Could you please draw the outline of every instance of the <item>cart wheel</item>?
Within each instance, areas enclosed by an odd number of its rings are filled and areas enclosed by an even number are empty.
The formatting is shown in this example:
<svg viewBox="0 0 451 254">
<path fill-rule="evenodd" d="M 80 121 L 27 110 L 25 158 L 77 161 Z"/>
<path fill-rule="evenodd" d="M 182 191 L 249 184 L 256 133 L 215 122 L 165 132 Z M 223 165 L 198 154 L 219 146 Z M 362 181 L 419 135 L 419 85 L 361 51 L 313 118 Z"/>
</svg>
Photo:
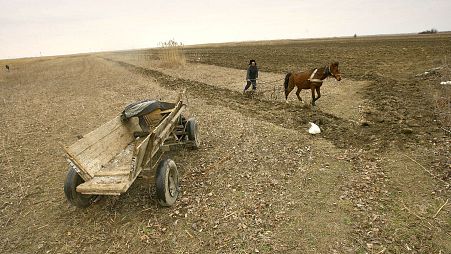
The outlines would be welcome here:
<svg viewBox="0 0 451 254">
<path fill-rule="evenodd" d="M 75 188 L 79 185 L 85 181 L 81 178 L 73 167 L 69 166 L 69 170 L 67 174 L 66 180 L 64 186 L 64 190 L 67 200 L 73 205 L 80 208 L 84 208 L 89 206 L 93 201 L 93 200 L 97 198 L 97 195 L 89 195 L 78 193 Z"/>
<path fill-rule="evenodd" d="M 170 206 L 174 204 L 178 196 L 179 192 L 178 170 L 174 161 L 170 159 L 166 159 L 161 161 L 160 160 L 156 173 L 156 191 L 158 202 L 163 206 Z"/>
<path fill-rule="evenodd" d="M 188 136 L 188 140 L 193 141 L 194 141 L 194 144 L 193 149 L 195 149 L 199 148 L 200 144 L 199 138 L 197 121 L 193 118 L 189 118 L 191 119 L 188 119 L 186 125 L 186 129 Z"/>
</svg>

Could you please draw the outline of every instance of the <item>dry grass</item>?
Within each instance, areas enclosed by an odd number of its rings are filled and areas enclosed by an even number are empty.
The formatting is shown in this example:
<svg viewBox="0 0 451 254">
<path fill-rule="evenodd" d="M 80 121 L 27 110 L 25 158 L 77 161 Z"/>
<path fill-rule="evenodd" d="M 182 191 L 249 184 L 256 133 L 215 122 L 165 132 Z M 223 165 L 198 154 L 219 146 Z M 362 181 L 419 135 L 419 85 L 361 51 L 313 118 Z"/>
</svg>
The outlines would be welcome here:
<svg viewBox="0 0 451 254">
<path fill-rule="evenodd" d="M 164 42 L 160 43 L 160 47 L 159 58 L 161 62 L 161 66 L 164 67 L 175 67 L 184 66 L 186 63 L 186 59 L 185 55 L 183 51 L 183 44 L 175 41 L 173 40 L 169 40 L 168 42 Z"/>
</svg>

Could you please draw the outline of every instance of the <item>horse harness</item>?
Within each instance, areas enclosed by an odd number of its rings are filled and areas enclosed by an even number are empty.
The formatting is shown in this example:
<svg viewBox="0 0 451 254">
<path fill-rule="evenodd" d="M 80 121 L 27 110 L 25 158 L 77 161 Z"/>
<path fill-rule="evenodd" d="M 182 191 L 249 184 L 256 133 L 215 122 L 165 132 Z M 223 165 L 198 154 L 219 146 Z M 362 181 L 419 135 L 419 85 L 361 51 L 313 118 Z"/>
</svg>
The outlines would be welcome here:
<svg viewBox="0 0 451 254">
<path fill-rule="evenodd" d="M 315 83 L 322 83 L 323 81 L 324 80 L 318 79 L 314 79 L 314 77 L 316 74 L 318 70 L 316 67 L 310 76 L 308 80 L 309 81 Z M 330 76 L 330 75 L 335 77 L 335 75 L 330 71 L 330 67 L 328 66 L 326 67 L 325 67 L 324 71 L 324 75 L 326 75 L 326 77 Z"/>
</svg>

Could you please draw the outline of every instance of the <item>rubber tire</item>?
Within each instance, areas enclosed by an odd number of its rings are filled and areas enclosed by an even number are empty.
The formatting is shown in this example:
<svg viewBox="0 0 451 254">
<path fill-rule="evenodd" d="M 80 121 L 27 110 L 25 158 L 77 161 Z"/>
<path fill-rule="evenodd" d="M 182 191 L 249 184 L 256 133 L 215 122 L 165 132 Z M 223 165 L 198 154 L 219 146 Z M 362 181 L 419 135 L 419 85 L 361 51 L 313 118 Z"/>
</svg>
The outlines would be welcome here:
<svg viewBox="0 0 451 254">
<path fill-rule="evenodd" d="M 73 167 L 69 167 L 69 169 L 64 186 L 64 190 L 67 200 L 73 205 L 79 208 L 85 208 L 89 206 L 97 197 L 97 195 L 90 195 L 82 194 L 76 191 L 76 187 L 85 181 L 79 176 L 79 175 Z"/>
<path fill-rule="evenodd" d="M 168 207 L 173 205 L 178 197 L 179 193 L 179 179 L 177 167 L 174 161 L 170 159 L 167 159 L 160 161 L 156 171 L 156 192 L 158 201 L 160 205 Z"/>
<path fill-rule="evenodd" d="M 193 141 L 194 141 L 194 146 L 191 148 L 195 149 L 199 148 L 200 144 L 199 138 L 197 121 L 193 118 L 191 118 L 187 120 L 186 127 L 186 131 L 188 136 L 188 140 Z"/>
</svg>

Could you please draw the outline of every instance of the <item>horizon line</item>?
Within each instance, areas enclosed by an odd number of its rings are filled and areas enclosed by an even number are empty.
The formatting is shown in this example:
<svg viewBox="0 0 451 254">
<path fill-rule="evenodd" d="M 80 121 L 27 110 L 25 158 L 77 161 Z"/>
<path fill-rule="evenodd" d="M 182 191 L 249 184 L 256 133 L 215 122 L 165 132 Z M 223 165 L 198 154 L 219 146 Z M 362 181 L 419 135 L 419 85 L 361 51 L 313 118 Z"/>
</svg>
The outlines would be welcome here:
<svg viewBox="0 0 451 254">
<path fill-rule="evenodd" d="M 429 34 L 411 33 L 382 34 L 361 34 L 363 35 L 354 34 L 357 36 L 351 35 L 342 36 L 322 37 L 294 38 L 286 39 L 277 39 L 255 40 L 233 41 L 204 43 L 194 44 L 181 45 L 187 48 L 192 48 L 210 46 L 227 46 L 228 44 L 244 44 L 258 43 L 263 44 L 271 42 L 310 41 L 324 40 L 343 39 L 365 38 L 378 37 L 385 37 L 408 36 L 430 36 L 442 34 L 451 34 L 451 30 L 449 31 L 439 31 L 436 33 Z M 73 56 L 89 54 L 104 53 L 135 51 L 154 49 L 161 48 L 157 46 L 157 47 L 132 48 L 126 49 L 108 50 L 92 51 L 82 52 L 67 54 L 60 54 L 39 56 L 35 56 L 11 58 L 4 58 L 0 59 L 0 61 L 9 60 L 13 60 L 30 59 L 37 58 L 56 57 Z M 229 45 L 234 46 L 236 45 Z"/>
</svg>

